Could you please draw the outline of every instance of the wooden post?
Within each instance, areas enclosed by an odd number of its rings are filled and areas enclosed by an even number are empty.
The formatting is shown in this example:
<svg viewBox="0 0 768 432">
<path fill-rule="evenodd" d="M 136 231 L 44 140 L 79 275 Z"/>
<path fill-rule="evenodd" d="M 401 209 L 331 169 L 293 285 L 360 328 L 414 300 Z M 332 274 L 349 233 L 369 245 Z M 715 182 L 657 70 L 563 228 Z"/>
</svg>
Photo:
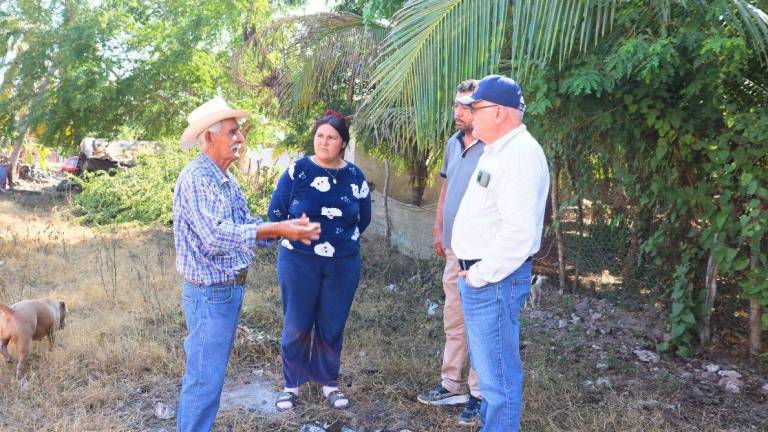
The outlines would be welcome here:
<svg viewBox="0 0 768 432">
<path fill-rule="evenodd" d="M 750 301 L 750 307 L 749 326 L 750 330 L 749 337 L 749 356 L 750 362 L 756 361 L 761 353 L 762 325 L 762 316 L 763 308 L 757 299 L 753 298 Z M 758 269 L 758 255 L 760 251 L 759 246 L 759 242 L 757 242 L 758 246 L 756 247 L 753 245 L 751 252 L 750 263 L 750 267 L 753 272 Z"/>
<path fill-rule="evenodd" d="M 707 263 L 705 279 L 705 286 L 707 293 L 703 308 L 704 313 L 702 319 L 702 328 L 700 332 L 700 340 L 702 347 L 706 347 L 711 340 L 711 316 L 717 291 L 717 267 L 714 252 L 718 239 L 718 234 L 714 235 L 712 248 L 709 255 Z"/>
<path fill-rule="evenodd" d="M 390 217 L 388 209 L 388 201 L 389 197 L 388 194 L 390 175 L 390 168 L 388 160 L 384 159 L 384 163 L 385 177 L 383 190 L 384 208 L 385 237 L 387 244 L 387 250 L 390 251 L 392 246 L 391 243 L 391 226 Z"/>
<path fill-rule="evenodd" d="M 583 201 L 580 191 L 577 198 L 578 220 L 578 248 L 576 254 L 574 273 L 574 279 L 571 292 L 574 293 L 580 288 L 580 281 L 579 281 L 584 245 L 584 232 L 585 228 L 584 217 Z"/>
</svg>

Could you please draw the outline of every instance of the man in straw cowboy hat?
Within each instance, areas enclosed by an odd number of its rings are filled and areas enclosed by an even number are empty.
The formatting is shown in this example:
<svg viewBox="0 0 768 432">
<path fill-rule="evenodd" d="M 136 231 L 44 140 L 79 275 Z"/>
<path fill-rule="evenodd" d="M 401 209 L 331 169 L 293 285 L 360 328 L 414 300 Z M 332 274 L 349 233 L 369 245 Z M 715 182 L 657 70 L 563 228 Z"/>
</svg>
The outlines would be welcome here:
<svg viewBox="0 0 768 432">
<path fill-rule="evenodd" d="M 249 118 L 249 112 L 231 109 L 222 97 L 216 97 L 196 108 L 188 117 L 189 124 L 181 138 L 181 146 L 186 149 L 198 145 L 203 153 L 184 168 L 177 179 L 173 201 L 173 223 L 176 252 L 176 269 L 183 278 L 183 309 L 189 334 L 184 341 L 186 363 L 179 403 L 177 421 L 179 431 L 211 431 L 217 413 L 227 365 L 236 332 L 242 301 L 247 269 L 254 260 L 253 248 L 267 245 L 266 240 L 282 237 L 307 244 L 319 238 L 320 226 L 305 217 L 274 223 L 267 223 L 251 215 L 244 196 L 235 179 L 227 170 L 231 163 L 238 159 L 238 150 L 244 142 L 238 120 Z"/>
</svg>

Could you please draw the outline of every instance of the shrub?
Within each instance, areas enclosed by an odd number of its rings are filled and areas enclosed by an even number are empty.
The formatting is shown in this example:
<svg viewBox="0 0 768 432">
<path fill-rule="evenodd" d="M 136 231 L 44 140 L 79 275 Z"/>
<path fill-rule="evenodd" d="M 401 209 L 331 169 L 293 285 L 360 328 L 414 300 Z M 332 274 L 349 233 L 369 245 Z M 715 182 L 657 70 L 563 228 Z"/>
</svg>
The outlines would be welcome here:
<svg viewBox="0 0 768 432">
<path fill-rule="evenodd" d="M 114 170 L 108 174 L 103 172 L 86 173 L 82 178 L 72 178 L 82 189 L 82 193 L 73 197 L 72 205 L 81 222 L 90 225 L 110 225 L 128 223 L 134 223 L 150 225 L 171 225 L 173 189 L 177 178 L 182 169 L 192 160 L 200 154 L 195 151 L 185 151 L 179 148 L 175 142 L 164 142 L 162 152 L 141 154 L 133 168 Z M 265 214 L 271 192 L 275 183 L 276 173 L 271 168 L 264 168 L 256 177 L 246 177 L 236 171 L 235 175 L 253 214 Z"/>
</svg>

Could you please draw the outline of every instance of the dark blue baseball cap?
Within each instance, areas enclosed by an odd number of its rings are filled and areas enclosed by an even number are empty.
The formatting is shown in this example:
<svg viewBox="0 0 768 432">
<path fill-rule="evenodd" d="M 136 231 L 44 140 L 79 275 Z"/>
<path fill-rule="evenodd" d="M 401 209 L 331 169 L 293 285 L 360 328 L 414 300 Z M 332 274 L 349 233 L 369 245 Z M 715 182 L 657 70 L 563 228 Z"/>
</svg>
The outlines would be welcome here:
<svg viewBox="0 0 768 432">
<path fill-rule="evenodd" d="M 499 75 L 489 75 L 480 80 L 474 92 L 470 95 L 459 98 L 456 101 L 464 105 L 469 105 L 478 101 L 483 100 L 507 107 L 514 108 L 524 112 L 526 107 L 520 86 L 515 81 L 510 78 Z"/>
</svg>

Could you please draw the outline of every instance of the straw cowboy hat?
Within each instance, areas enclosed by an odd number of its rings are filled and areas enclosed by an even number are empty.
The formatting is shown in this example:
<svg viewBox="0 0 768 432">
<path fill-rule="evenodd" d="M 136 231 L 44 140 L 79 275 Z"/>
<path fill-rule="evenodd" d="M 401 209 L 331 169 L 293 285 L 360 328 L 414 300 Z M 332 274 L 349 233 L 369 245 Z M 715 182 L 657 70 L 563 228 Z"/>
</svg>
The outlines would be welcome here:
<svg viewBox="0 0 768 432">
<path fill-rule="evenodd" d="M 226 102 L 221 96 L 217 96 L 201 105 L 190 113 L 188 117 L 188 126 L 184 131 L 181 137 L 181 147 L 187 149 L 194 147 L 197 143 L 197 137 L 203 132 L 213 125 L 221 121 L 229 118 L 242 119 L 246 119 L 250 117 L 250 113 L 240 110 L 236 110 L 229 107 Z"/>
</svg>

